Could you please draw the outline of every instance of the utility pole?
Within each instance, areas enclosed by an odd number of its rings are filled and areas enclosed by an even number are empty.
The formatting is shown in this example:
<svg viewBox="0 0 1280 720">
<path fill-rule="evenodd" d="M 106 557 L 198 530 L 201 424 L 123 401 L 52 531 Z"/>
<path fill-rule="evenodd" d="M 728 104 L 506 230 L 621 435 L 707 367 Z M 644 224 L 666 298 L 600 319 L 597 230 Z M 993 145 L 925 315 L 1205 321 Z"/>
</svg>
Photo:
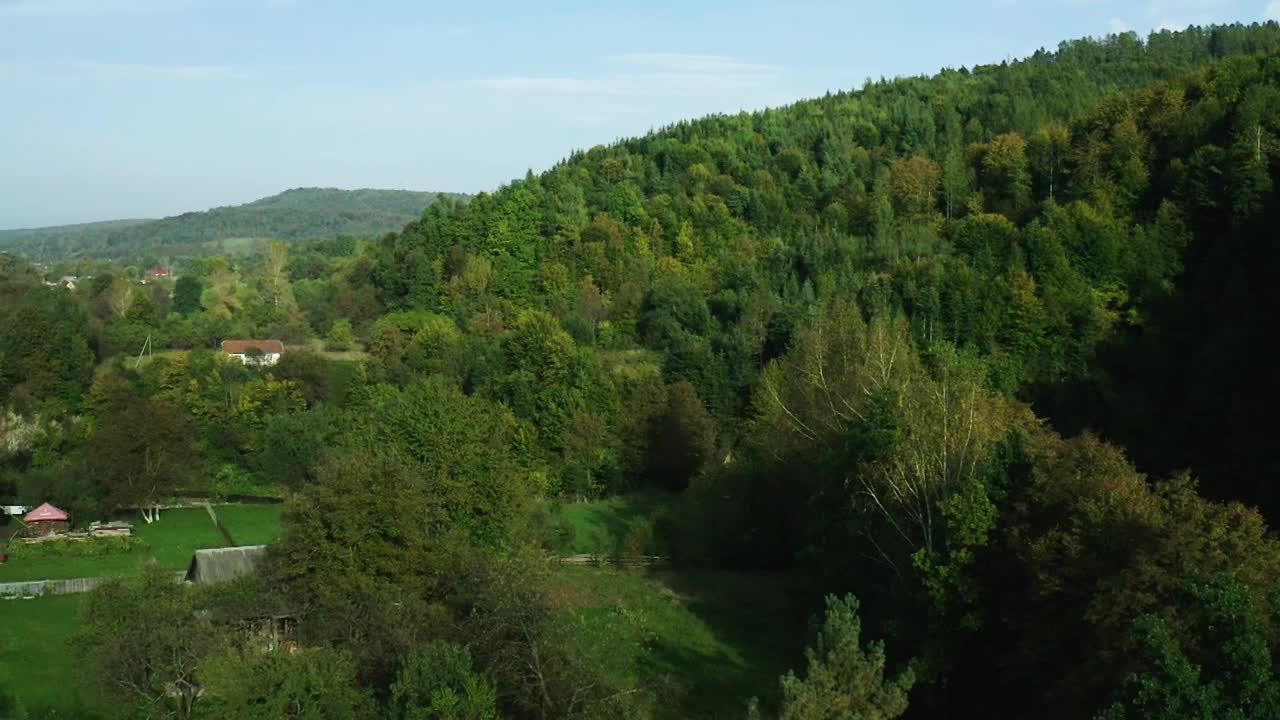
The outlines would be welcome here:
<svg viewBox="0 0 1280 720">
<path fill-rule="evenodd" d="M 144 353 L 148 358 L 152 357 L 152 345 L 151 334 L 149 333 L 146 338 L 135 363 L 135 368 L 140 367 Z"/>
</svg>

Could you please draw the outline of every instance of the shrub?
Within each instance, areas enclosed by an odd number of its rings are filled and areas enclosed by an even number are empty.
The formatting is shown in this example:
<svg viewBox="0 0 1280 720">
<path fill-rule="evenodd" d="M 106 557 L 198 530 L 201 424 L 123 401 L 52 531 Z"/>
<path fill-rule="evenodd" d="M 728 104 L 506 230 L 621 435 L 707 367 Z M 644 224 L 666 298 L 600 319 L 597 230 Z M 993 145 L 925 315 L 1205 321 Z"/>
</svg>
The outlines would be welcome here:
<svg viewBox="0 0 1280 720">
<path fill-rule="evenodd" d="M 494 720 L 498 718 L 496 685 L 490 677 L 474 669 L 470 652 L 467 647 L 442 641 L 433 641 L 404 662 L 391 689 L 390 717 L 394 720 Z"/>
<path fill-rule="evenodd" d="M 214 499 L 223 499 L 235 495 L 270 497 L 277 494 L 277 490 L 270 485 L 262 482 L 259 476 L 234 464 L 223 464 L 210 482 L 210 493 Z"/>
<path fill-rule="evenodd" d="M 645 556 L 658 554 L 653 521 L 646 518 L 639 518 L 632 521 L 619 545 L 618 552 L 619 556 Z"/>
<path fill-rule="evenodd" d="M 328 350 L 335 351 L 345 351 L 350 350 L 355 341 L 353 328 L 349 319 L 343 318 L 334 322 L 326 339 L 326 346 Z"/>
<path fill-rule="evenodd" d="M 92 557 L 115 554 L 123 554 L 147 548 L 147 543 L 139 537 L 125 536 L 103 536 L 74 540 L 51 540 L 37 543 L 11 542 L 6 549 L 11 558 L 74 557 Z"/>
</svg>

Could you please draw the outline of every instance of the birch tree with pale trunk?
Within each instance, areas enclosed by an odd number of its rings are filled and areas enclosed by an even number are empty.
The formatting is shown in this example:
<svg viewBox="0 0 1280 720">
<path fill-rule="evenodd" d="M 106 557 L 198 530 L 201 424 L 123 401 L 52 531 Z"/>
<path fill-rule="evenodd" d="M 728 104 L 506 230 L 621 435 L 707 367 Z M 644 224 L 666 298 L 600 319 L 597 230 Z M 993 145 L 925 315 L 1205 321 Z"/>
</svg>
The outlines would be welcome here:
<svg viewBox="0 0 1280 720">
<path fill-rule="evenodd" d="M 790 454 L 839 453 L 849 437 L 868 422 L 877 401 L 890 407 L 893 425 L 891 444 L 882 457 L 869 459 L 852 458 L 840 483 L 851 513 L 863 516 L 849 521 L 859 523 L 872 556 L 902 573 L 906 560 L 920 551 L 930 557 L 945 550 L 945 508 L 950 498 L 975 479 L 995 445 L 1005 437 L 1017 415 L 1007 402 L 987 388 L 980 363 L 964 357 L 949 346 L 937 346 L 927 353 L 917 351 L 904 318 L 886 313 L 875 313 L 868 322 L 853 303 L 833 301 L 797 336 L 792 351 L 765 369 L 759 390 L 756 430 L 770 439 L 768 448 L 778 460 Z"/>
<path fill-rule="evenodd" d="M 125 319 L 133 305 L 136 298 L 136 292 L 132 283 L 126 278 L 122 276 L 116 276 L 107 291 L 107 301 L 112 313 L 116 318 Z"/>
</svg>

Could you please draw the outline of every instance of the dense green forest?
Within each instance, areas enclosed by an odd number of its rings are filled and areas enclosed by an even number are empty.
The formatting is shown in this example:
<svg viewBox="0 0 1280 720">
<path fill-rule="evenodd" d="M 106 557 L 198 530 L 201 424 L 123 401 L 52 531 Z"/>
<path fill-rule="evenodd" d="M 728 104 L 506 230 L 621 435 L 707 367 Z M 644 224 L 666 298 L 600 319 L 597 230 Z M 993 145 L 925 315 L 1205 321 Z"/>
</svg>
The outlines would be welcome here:
<svg viewBox="0 0 1280 720">
<path fill-rule="evenodd" d="M 267 488 L 289 496 L 283 532 L 259 578 L 196 594 L 151 573 L 94 591 L 81 609 L 84 712 L 129 718 L 159 708 L 176 717 L 635 718 L 695 716 L 699 696 L 726 689 L 674 672 L 649 620 L 620 605 L 605 624 L 569 612 L 584 591 L 547 558 L 569 531 L 559 510 L 602 498 L 651 497 L 613 551 L 668 557 L 679 571 L 787 579 L 805 594 L 804 610 L 768 623 L 795 629 L 795 647 L 774 650 L 794 672 L 742 689 L 705 716 L 815 718 L 1271 718 L 1280 716 L 1280 544 L 1268 526 L 1280 513 L 1273 454 L 1279 385 L 1266 374 L 1265 323 L 1276 315 L 1280 214 L 1280 25 L 1269 23 L 1071 41 L 1016 62 L 882 82 L 777 109 L 695 120 L 571 156 L 550 170 L 463 202 L 442 197 L 396 233 L 267 245 L 259 254 L 193 259 L 175 279 L 141 284 L 137 268 L 103 265 L 73 291 L 45 286 L 38 270 L 0 255 L 0 492 L 26 502 L 52 500 L 84 517 L 155 504 L 180 489 L 227 493 Z M 236 643 L 235 627 L 265 608 L 298 618 L 303 648 L 290 655 L 255 655 Z M 288 349 L 277 367 L 251 369 L 211 351 L 222 338 L 280 337 Z M 155 627 L 189 628 L 129 644 Z M 138 360 L 147 337 L 164 352 Z"/>
<path fill-rule="evenodd" d="M 153 222 L 147 219 L 126 219 L 40 228 L 0 230 L 0 251 L 19 254 L 34 259 L 57 259 L 74 254 L 79 247 L 103 247 L 111 234 L 135 225 Z"/>
<path fill-rule="evenodd" d="M 292 241 L 341 235 L 367 236 L 400 228 L 436 199 L 437 193 L 399 190 L 298 188 L 239 206 L 222 207 L 200 212 L 191 212 L 158 220 L 126 220 L 22 230 L 0 230 L 0 249 L 43 261 L 82 256 L 124 259 L 203 256 L 255 249 L 263 241 L 274 239 Z M 456 199 L 465 199 L 460 195 L 450 195 Z"/>
</svg>

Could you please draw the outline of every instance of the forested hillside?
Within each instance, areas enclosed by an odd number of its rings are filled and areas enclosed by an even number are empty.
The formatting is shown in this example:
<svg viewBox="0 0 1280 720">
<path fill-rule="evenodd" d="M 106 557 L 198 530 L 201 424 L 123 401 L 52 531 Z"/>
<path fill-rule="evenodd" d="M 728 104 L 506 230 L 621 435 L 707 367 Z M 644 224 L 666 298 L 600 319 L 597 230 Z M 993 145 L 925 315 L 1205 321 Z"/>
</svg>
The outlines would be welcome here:
<svg viewBox="0 0 1280 720">
<path fill-rule="evenodd" d="M 0 250 L 24 255 L 33 258 L 58 258 L 81 247 L 103 247 L 113 233 L 131 226 L 152 222 L 146 219 L 131 219 L 27 229 L 0 230 Z"/>
<path fill-rule="evenodd" d="M 176 256 L 181 257 L 202 256 L 246 249 L 244 241 L 274 239 L 292 241 L 342 235 L 364 237 L 396 229 L 417 216 L 437 197 L 436 193 L 398 190 L 298 188 L 239 206 L 222 207 L 200 212 L 191 212 L 159 220 L 129 220 L 26 230 L 0 230 L 0 249 L 47 261 L 82 256 L 124 258 Z M 241 242 L 226 245 L 227 240 Z"/>
<path fill-rule="evenodd" d="M 399 231 L 372 239 L 269 244 L 261 254 L 194 261 L 171 290 L 108 267 L 74 291 L 44 287 L 21 261 L 0 264 L 0 395 L 11 409 L 0 428 L 5 491 L 23 501 L 51 499 L 84 515 L 147 505 L 179 489 L 274 486 L 291 499 L 263 576 L 225 593 L 176 598 L 154 577 L 109 586 L 85 614 L 86 712 L 136 705 L 104 658 L 132 609 L 158 597 L 204 636 L 226 638 L 263 607 L 298 618 L 303 649 L 285 659 L 247 654 L 232 643 L 181 647 L 183 679 L 204 682 L 186 717 L 235 717 L 286 695 L 328 717 L 830 717 L 1277 718 L 1280 545 L 1267 525 L 1280 511 L 1270 447 L 1279 385 L 1266 375 L 1266 322 L 1276 315 L 1280 214 L 1280 25 L 1269 23 L 1073 41 L 1022 61 L 888 81 L 776 109 L 679 123 L 649 135 L 577 153 L 550 170 L 464 202 L 441 198 Z M 655 605 L 591 605 L 591 583 L 547 560 L 574 532 L 563 510 L 639 497 L 646 500 L 611 552 L 669 557 L 678 576 L 751 578 L 755 588 L 796 587 L 806 610 L 755 622 L 746 635 L 820 619 L 815 632 L 773 649 L 796 672 L 752 685 L 726 685 L 716 656 L 674 647 L 654 618 L 700 601 L 669 589 Z M 254 370 L 204 350 L 229 337 L 286 338 L 281 365 Z M 312 341 L 368 353 L 336 359 L 299 349 Z M 126 361 L 148 336 L 171 354 Z M 173 704 L 162 672 L 144 696 Z"/>
</svg>

